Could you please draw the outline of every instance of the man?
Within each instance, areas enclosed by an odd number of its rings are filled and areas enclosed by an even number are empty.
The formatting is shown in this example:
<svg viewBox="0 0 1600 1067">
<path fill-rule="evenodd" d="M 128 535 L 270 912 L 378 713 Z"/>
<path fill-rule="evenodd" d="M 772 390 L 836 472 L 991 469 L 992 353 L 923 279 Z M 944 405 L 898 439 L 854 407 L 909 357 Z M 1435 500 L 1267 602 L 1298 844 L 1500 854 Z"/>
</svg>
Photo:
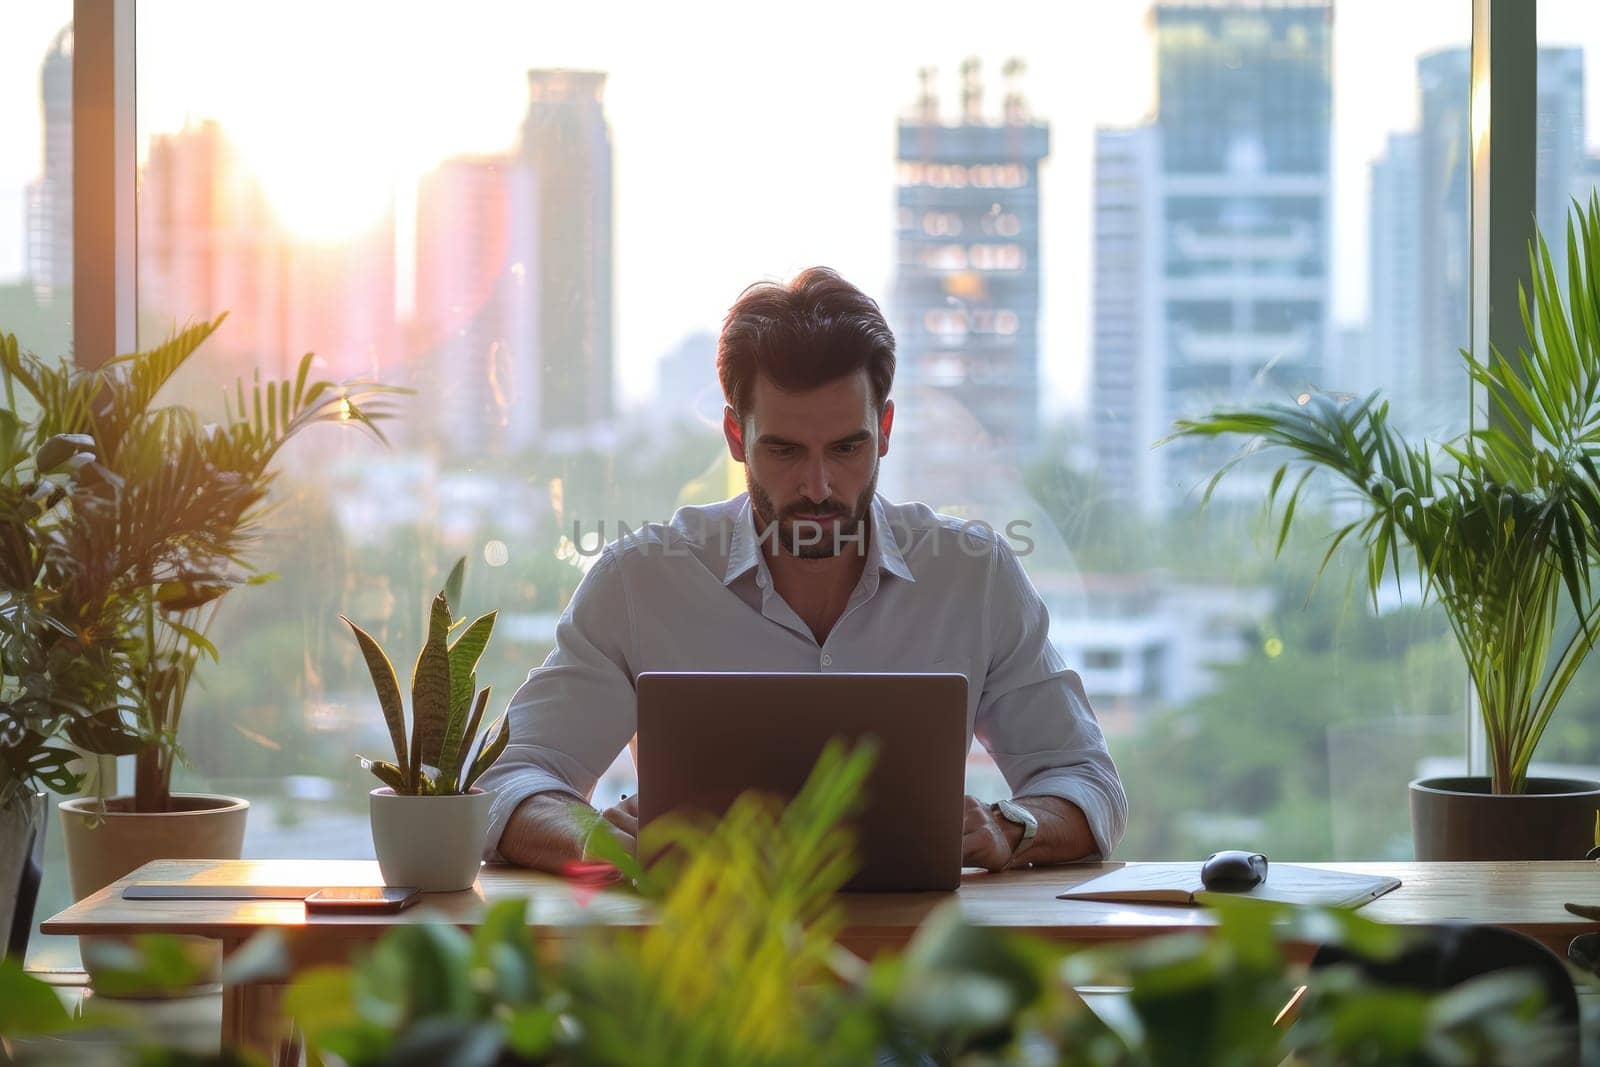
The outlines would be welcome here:
<svg viewBox="0 0 1600 1067">
<path fill-rule="evenodd" d="M 729 311 L 719 342 L 718 369 L 726 401 L 723 430 L 731 456 L 745 467 L 748 493 L 712 506 L 681 508 L 667 525 L 653 524 L 604 547 L 557 624 L 556 648 L 511 699 L 511 745 L 479 784 L 496 792 L 485 856 L 552 871 L 583 854 L 583 834 L 572 813 L 635 733 L 634 676 L 648 670 L 962 672 L 969 680 L 968 723 L 1012 786 L 1014 801 L 992 807 L 966 797 L 963 863 L 996 871 L 1019 863 L 1051 863 L 1110 853 L 1125 829 L 1126 799 L 1093 712 L 1048 639 L 1046 610 L 1011 549 L 989 529 L 876 496 L 879 461 L 888 452 L 893 424 L 894 338 L 876 303 L 832 271 L 813 267 L 787 285 L 752 285 Z M 638 830 L 636 796 L 603 813 L 609 828 L 631 849 Z"/>
</svg>

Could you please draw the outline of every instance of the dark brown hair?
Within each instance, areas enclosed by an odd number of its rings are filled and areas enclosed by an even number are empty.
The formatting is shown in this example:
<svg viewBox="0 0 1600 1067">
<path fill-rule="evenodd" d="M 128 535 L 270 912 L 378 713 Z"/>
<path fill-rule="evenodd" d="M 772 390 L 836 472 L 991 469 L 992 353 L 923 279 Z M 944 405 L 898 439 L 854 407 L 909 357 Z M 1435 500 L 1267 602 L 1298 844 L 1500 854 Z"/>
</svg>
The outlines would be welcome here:
<svg viewBox="0 0 1600 1067">
<path fill-rule="evenodd" d="M 791 392 L 809 390 L 867 369 L 876 405 L 881 410 L 889 395 L 895 370 L 895 339 L 877 303 L 830 268 L 817 266 L 805 270 L 787 285 L 767 281 L 749 286 L 731 308 L 723 324 L 717 355 L 718 374 L 727 402 L 741 419 L 748 411 L 756 375 L 765 375 L 780 388 Z"/>
</svg>

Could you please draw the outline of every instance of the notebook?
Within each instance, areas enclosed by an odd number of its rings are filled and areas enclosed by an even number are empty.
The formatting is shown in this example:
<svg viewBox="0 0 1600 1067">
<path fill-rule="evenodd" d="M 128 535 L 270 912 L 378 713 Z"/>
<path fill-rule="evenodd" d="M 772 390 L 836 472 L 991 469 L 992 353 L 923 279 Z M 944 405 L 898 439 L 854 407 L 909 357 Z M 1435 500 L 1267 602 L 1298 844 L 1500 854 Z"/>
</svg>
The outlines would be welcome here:
<svg viewBox="0 0 1600 1067">
<path fill-rule="evenodd" d="M 1285 864 L 1269 864 L 1267 878 L 1259 885 L 1245 892 L 1219 893 L 1205 891 L 1201 880 L 1199 863 L 1142 863 L 1122 867 L 1079 884 L 1057 896 L 1062 899 L 1131 903 L 1154 903 L 1184 905 L 1202 904 L 1210 897 L 1244 897 L 1297 905 L 1356 908 L 1398 887 L 1402 883 L 1396 878 Z"/>
<path fill-rule="evenodd" d="M 321 887 L 313 886 L 276 886 L 185 884 L 170 884 L 134 883 L 123 888 L 122 897 L 127 900 L 302 900 Z"/>
</svg>

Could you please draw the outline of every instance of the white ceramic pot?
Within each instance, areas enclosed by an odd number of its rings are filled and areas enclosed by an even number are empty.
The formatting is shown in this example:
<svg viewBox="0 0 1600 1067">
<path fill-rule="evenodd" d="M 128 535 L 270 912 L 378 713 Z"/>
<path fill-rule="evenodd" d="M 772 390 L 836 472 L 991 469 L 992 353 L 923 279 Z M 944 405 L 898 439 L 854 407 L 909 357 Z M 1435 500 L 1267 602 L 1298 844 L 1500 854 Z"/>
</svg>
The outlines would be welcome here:
<svg viewBox="0 0 1600 1067">
<path fill-rule="evenodd" d="M 377 857 L 386 885 L 415 887 L 426 892 L 446 892 L 470 889 L 478 876 L 494 793 L 474 788 L 469 794 L 457 796 L 397 796 L 390 787 L 380 787 L 370 792 L 371 827 Z"/>
</svg>

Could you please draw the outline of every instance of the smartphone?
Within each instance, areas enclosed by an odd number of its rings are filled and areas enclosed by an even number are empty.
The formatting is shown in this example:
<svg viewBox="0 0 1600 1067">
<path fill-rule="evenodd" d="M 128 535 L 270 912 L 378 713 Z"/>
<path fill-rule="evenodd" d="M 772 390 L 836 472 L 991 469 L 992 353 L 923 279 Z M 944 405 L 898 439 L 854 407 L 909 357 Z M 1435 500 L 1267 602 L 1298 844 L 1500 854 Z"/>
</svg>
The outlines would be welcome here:
<svg viewBox="0 0 1600 1067">
<path fill-rule="evenodd" d="M 413 887 L 341 887 L 319 889 L 305 898 L 306 912 L 365 913 L 396 913 L 415 903 L 420 897 L 420 891 Z"/>
</svg>

